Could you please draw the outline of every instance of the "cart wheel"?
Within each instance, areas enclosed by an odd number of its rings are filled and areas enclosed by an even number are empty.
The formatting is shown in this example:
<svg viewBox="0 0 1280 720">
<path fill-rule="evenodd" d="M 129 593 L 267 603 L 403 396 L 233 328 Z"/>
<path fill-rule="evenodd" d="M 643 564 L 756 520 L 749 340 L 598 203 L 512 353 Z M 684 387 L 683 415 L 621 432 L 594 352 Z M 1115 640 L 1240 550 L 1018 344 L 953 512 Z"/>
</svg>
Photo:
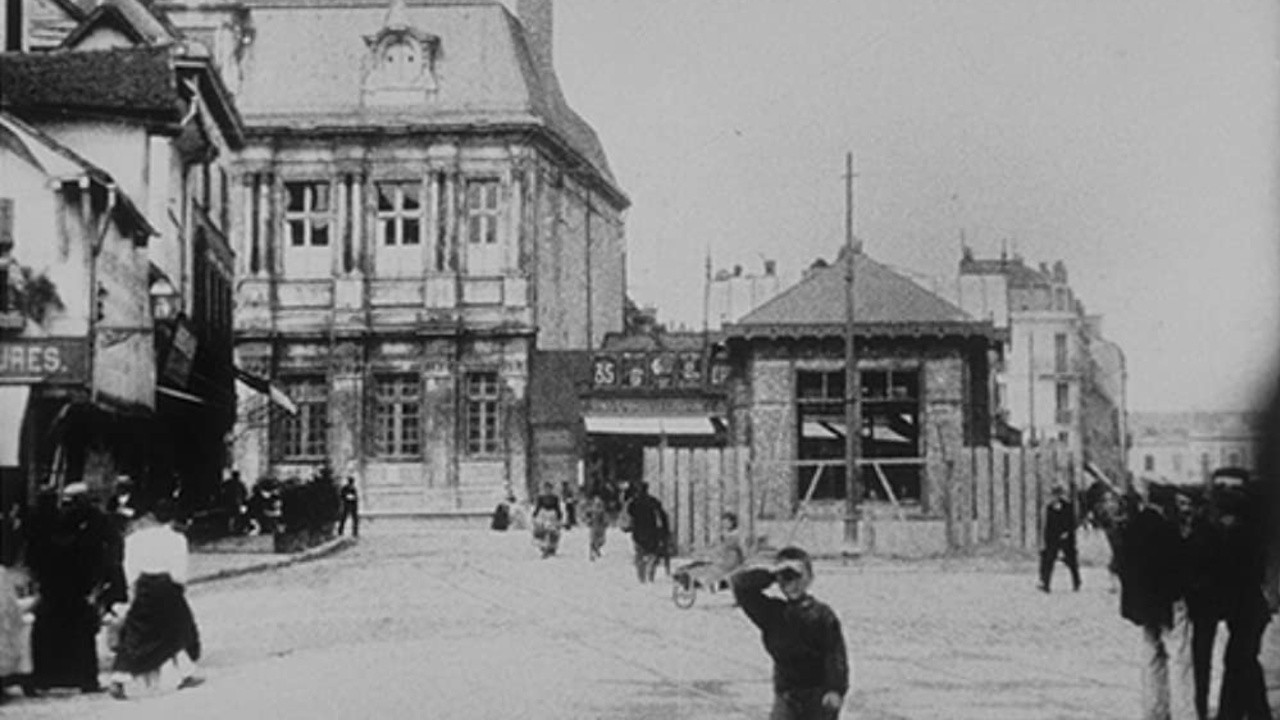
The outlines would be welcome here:
<svg viewBox="0 0 1280 720">
<path fill-rule="evenodd" d="M 681 609 L 687 609 L 693 606 L 696 600 L 697 588 L 692 582 L 684 583 L 677 581 L 672 585 L 672 598 L 675 605 Z"/>
</svg>

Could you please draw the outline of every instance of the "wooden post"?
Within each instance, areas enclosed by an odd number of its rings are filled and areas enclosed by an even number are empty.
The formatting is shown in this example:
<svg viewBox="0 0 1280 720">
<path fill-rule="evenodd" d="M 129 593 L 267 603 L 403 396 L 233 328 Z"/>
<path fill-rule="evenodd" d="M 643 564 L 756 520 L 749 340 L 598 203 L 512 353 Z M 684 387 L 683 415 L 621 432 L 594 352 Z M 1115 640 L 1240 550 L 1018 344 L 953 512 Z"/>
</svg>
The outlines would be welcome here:
<svg viewBox="0 0 1280 720">
<path fill-rule="evenodd" d="M 973 475 L 976 499 L 976 521 L 977 527 L 976 540 L 980 543 L 987 543 L 996 539 L 993 530 L 993 512 L 991 450 L 988 446 L 974 449 Z"/>
</svg>

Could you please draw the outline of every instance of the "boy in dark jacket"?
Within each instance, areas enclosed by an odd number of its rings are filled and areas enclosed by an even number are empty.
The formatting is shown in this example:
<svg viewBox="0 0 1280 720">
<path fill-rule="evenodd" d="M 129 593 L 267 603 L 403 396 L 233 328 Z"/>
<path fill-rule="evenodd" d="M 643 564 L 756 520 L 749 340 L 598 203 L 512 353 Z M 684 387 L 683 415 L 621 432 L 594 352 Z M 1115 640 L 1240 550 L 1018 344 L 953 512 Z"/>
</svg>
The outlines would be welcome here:
<svg viewBox="0 0 1280 720">
<path fill-rule="evenodd" d="M 774 661 L 775 702 L 770 716 L 771 720 L 830 720 L 838 717 L 848 686 L 848 662 L 840 622 L 831 608 L 808 594 L 813 575 L 811 560 L 805 551 L 796 547 L 788 547 L 778 551 L 773 566 L 744 569 L 733 576 L 732 583 L 737 603 L 760 630 L 765 648 Z M 766 596 L 763 591 L 776 582 L 785 599 Z"/>
</svg>

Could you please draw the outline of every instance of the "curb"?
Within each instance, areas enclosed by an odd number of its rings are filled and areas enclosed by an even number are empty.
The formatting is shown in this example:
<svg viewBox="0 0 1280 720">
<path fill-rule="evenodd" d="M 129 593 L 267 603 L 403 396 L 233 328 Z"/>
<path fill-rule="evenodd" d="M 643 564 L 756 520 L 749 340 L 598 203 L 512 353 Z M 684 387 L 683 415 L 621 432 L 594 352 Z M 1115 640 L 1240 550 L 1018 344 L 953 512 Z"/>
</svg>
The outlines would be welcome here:
<svg viewBox="0 0 1280 720">
<path fill-rule="evenodd" d="M 309 549 L 284 558 L 274 559 L 241 567 L 225 569 L 205 575 L 196 576 L 188 579 L 187 586 L 195 585 L 278 569 L 318 559 L 334 554 L 357 543 L 354 538 L 344 536 L 331 540 Z"/>
</svg>

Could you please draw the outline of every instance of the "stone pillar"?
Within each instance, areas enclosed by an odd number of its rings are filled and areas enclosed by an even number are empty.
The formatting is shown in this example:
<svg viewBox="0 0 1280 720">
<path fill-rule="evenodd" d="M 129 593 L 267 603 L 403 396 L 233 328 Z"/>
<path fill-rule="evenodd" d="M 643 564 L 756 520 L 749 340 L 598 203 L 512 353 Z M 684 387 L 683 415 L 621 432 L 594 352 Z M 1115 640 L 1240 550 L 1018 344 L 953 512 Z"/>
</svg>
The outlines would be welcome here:
<svg viewBox="0 0 1280 720">
<path fill-rule="evenodd" d="M 363 469 L 364 451 L 364 349 L 359 343 L 344 342 L 332 346 L 332 351 L 329 396 L 329 459 L 336 474 L 343 474 L 353 465 L 359 471 Z"/>
<path fill-rule="evenodd" d="M 756 500 L 756 512 L 767 518 L 790 518 L 795 495 L 795 461 L 797 453 L 795 438 L 795 403 L 794 374 L 791 362 L 786 359 L 755 359 L 750 366 L 754 396 L 751 411 L 751 438 L 754 461 L 752 471 L 753 493 Z"/>
</svg>

